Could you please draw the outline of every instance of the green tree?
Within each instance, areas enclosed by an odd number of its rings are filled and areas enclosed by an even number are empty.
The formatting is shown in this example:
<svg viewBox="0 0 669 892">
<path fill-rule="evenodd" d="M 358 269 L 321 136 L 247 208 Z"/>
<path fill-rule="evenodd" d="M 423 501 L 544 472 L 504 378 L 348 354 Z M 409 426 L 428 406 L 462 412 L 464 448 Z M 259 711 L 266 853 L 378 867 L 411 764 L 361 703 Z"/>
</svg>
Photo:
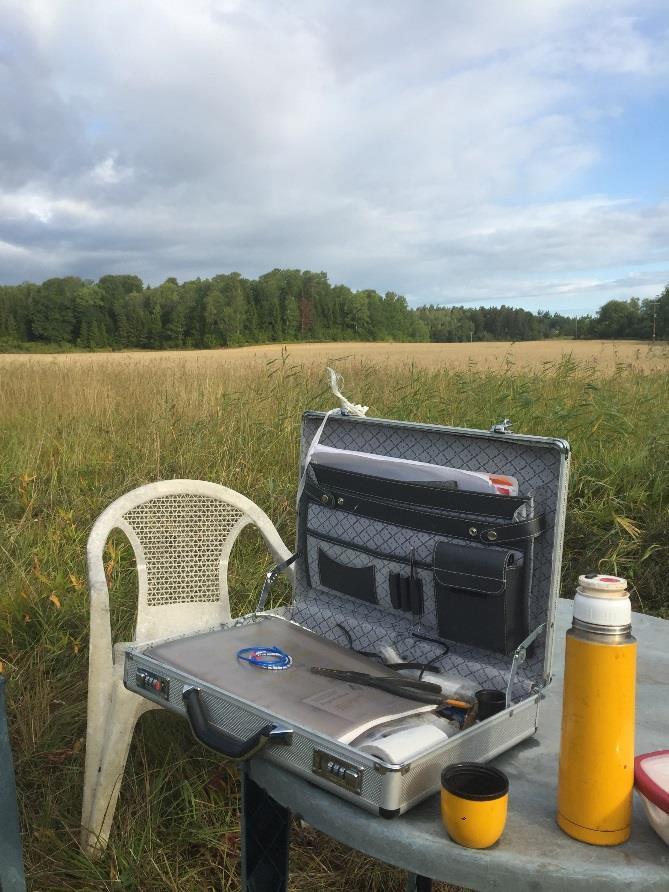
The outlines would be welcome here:
<svg viewBox="0 0 669 892">
<path fill-rule="evenodd" d="M 82 279 L 75 277 L 64 278 L 53 278 L 44 282 L 40 288 L 36 289 L 33 300 L 32 331 L 36 339 L 52 343 L 74 343 L 76 318 L 75 309 L 75 295 L 82 284 Z"/>
<path fill-rule="evenodd" d="M 145 287 L 139 277 L 132 275 L 106 275 L 96 283 L 76 277 L 51 278 L 40 285 L 29 283 L 13 286 L 0 286 L 0 337 L 4 345 L 33 341 L 77 345 L 84 348 L 119 347 L 213 347 L 287 339 L 412 340 L 416 341 L 527 340 L 548 337 L 618 337 L 651 338 L 654 326 L 656 338 L 669 338 L 669 285 L 655 299 L 612 300 L 603 305 L 595 316 L 572 317 L 547 311 L 532 312 L 504 305 L 498 307 L 426 306 L 413 310 L 402 295 L 389 291 L 383 297 L 373 289 L 352 290 L 343 284 L 331 286 L 326 273 L 295 269 L 275 269 L 252 281 L 235 272 L 181 283 L 171 276 L 156 288 Z"/>
<path fill-rule="evenodd" d="M 645 337 L 660 339 L 669 339 L 669 285 L 667 285 L 661 294 L 651 299 L 647 299 L 642 302 L 642 314 L 644 321 Z"/>
<path fill-rule="evenodd" d="M 108 335 L 105 323 L 106 319 L 104 293 L 98 286 L 90 283 L 83 283 L 74 293 L 75 334 L 76 342 L 80 347 L 97 348 L 108 346 Z"/>
<path fill-rule="evenodd" d="M 292 294 L 287 294 L 284 299 L 283 318 L 283 326 L 284 338 L 289 341 L 295 340 L 298 335 L 300 317 L 298 303 L 296 297 Z"/>
<path fill-rule="evenodd" d="M 609 301 L 600 308 L 593 322 L 592 330 L 595 337 L 610 338 L 640 337 L 643 328 L 640 303 L 637 298 L 633 298 L 628 301 L 616 300 Z M 644 336 L 648 337 L 647 331 Z"/>
<path fill-rule="evenodd" d="M 244 287 L 245 283 L 239 273 L 233 273 L 227 279 L 223 286 L 224 305 L 222 315 L 223 343 L 229 346 L 242 344 L 244 340 L 244 327 L 246 311 L 247 298 Z"/>
</svg>

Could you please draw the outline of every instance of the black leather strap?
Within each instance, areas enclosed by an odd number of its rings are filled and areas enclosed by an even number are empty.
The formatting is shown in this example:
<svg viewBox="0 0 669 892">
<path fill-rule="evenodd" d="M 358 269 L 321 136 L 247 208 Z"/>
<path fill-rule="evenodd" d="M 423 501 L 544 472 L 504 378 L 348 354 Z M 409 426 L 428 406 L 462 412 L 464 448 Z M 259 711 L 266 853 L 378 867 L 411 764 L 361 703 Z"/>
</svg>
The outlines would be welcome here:
<svg viewBox="0 0 669 892">
<path fill-rule="evenodd" d="M 319 464 L 311 464 L 311 469 L 319 486 L 328 491 L 355 494 L 377 500 L 399 502 L 413 507 L 455 511 L 464 513 L 499 517 L 511 520 L 518 508 L 528 503 L 529 498 L 459 490 L 445 482 L 419 482 L 392 480 Z"/>
<path fill-rule="evenodd" d="M 488 543 L 505 543 L 534 538 L 543 533 L 546 527 L 546 519 L 544 514 L 525 521 L 504 525 L 494 525 L 486 524 L 480 530 L 479 540 Z"/>
<path fill-rule="evenodd" d="M 396 502 L 376 500 L 369 497 L 328 490 L 307 479 L 303 496 L 316 503 L 335 509 L 416 530 L 491 544 L 499 544 L 535 538 L 545 530 L 545 515 L 521 522 L 506 524 L 493 524 L 472 519 L 453 517 L 437 511 L 424 508 L 419 510 Z"/>
</svg>

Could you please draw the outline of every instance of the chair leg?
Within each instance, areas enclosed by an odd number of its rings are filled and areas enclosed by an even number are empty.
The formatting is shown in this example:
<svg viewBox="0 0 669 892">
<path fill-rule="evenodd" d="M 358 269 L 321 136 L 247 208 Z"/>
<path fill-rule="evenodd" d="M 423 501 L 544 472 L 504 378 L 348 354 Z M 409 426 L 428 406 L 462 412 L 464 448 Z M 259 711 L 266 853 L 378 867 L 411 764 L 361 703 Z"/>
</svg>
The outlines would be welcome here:
<svg viewBox="0 0 669 892">
<path fill-rule="evenodd" d="M 88 815 L 82 815 L 81 845 L 85 853 L 91 857 L 100 856 L 106 847 L 136 721 L 144 712 L 158 707 L 126 691 L 118 680 L 113 687 L 110 706 L 106 717 L 102 747 L 92 748 L 99 753 L 97 768 L 86 772 L 85 784 L 93 786 L 84 791 L 84 802 L 89 804 Z"/>
<path fill-rule="evenodd" d="M 90 817 L 91 805 L 96 787 L 99 769 L 107 733 L 107 723 L 110 710 L 113 690 L 115 686 L 114 667 L 112 663 L 108 665 L 97 653 L 92 644 L 89 668 L 84 778 L 81 823 L 81 846 L 86 847 Z"/>
</svg>

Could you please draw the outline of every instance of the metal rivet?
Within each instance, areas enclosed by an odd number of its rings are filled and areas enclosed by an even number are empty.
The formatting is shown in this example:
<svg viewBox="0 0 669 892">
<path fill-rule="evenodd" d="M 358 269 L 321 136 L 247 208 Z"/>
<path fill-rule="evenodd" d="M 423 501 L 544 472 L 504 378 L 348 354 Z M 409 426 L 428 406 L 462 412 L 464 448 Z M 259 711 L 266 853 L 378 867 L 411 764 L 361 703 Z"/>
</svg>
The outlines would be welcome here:
<svg viewBox="0 0 669 892">
<path fill-rule="evenodd" d="M 323 494 L 321 498 L 321 502 L 324 504 L 327 504 L 329 500 L 329 498 L 327 494 Z"/>
<path fill-rule="evenodd" d="M 342 506 L 344 504 L 344 500 L 342 497 L 338 497 L 340 498 L 337 498 L 337 504 L 338 506 Z"/>
<path fill-rule="evenodd" d="M 487 532 L 486 536 L 489 541 L 493 541 L 497 540 L 498 536 L 497 532 L 493 530 Z"/>
<path fill-rule="evenodd" d="M 469 528 L 469 532 L 470 536 L 476 536 L 478 532 L 477 528 L 473 526 Z"/>
</svg>

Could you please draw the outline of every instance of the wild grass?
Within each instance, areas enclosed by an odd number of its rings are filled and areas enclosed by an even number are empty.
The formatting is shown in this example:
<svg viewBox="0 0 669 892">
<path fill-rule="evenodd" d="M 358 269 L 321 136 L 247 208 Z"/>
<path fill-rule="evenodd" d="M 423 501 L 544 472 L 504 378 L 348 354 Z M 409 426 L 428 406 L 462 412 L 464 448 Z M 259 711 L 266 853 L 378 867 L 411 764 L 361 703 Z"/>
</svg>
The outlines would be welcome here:
<svg viewBox="0 0 669 892">
<path fill-rule="evenodd" d="M 185 476 L 222 482 L 248 495 L 270 515 L 287 543 L 294 540 L 294 499 L 300 418 L 306 408 L 331 408 L 321 366 L 298 365 L 287 355 L 264 366 L 217 369 L 184 356 L 149 363 L 101 357 L 86 365 L 39 361 L 0 363 L 0 494 L 2 518 L 0 545 L 0 656 L 8 683 L 8 699 L 29 885 L 34 890 L 130 890 L 195 892 L 236 889 L 239 858 L 238 789 L 235 773 L 199 747 L 176 717 L 153 713 L 143 718 L 135 735 L 108 853 L 98 865 L 89 863 L 78 850 L 85 715 L 88 613 L 84 563 L 85 541 L 95 517 L 118 495 L 149 480 Z M 604 372 L 566 357 L 533 370 L 518 371 L 509 363 L 496 369 L 433 370 L 339 359 L 347 394 L 379 416 L 485 428 L 507 416 L 519 432 L 568 437 L 574 450 L 563 568 L 563 592 L 571 594 L 578 572 L 596 569 L 628 577 L 636 609 L 669 617 L 669 510 L 669 374 L 650 374 L 623 364 Z M 400 890 L 404 882 L 401 874 L 325 840 L 312 830 L 297 827 L 291 853 L 293 890 Z M 113 622 L 118 638 L 131 634 L 135 593 L 131 552 L 126 542 L 116 537 L 107 547 L 106 564 L 113 583 Z M 238 546 L 231 570 L 232 606 L 237 613 L 250 609 L 269 563 L 255 537 L 246 535 Z"/>
</svg>

